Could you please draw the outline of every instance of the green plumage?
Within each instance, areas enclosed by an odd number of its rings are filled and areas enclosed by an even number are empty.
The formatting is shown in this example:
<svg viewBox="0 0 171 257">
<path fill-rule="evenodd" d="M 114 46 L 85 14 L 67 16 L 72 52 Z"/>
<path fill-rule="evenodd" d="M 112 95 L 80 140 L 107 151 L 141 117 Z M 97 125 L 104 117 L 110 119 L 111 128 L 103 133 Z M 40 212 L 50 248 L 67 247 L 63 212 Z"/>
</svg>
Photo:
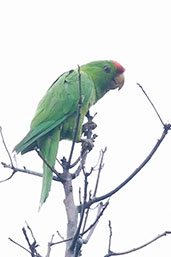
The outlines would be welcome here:
<svg viewBox="0 0 171 257">
<path fill-rule="evenodd" d="M 40 102 L 34 117 L 31 123 L 29 132 L 19 144 L 15 146 L 14 151 L 23 154 L 34 149 L 35 145 L 40 149 L 41 153 L 50 166 L 54 167 L 58 148 L 59 140 L 66 139 L 72 140 L 76 121 L 76 115 L 78 106 L 79 94 L 79 90 L 78 69 L 64 73 L 54 82 Z M 97 102 L 105 93 L 111 89 L 114 89 L 123 85 L 123 80 L 117 84 L 116 78 L 122 74 L 124 70 L 122 66 L 117 66 L 111 61 L 97 61 L 84 65 L 80 67 L 81 77 L 81 91 L 83 102 L 80 113 L 80 118 L 76 142 L 80 140 L 82 132 L 82 124 L 85 116 L 91 106 Z M 52 172 L 44 162 L 43 167 L 43 183 L 40 202 L 40 206 L 44 203 L 48 196 L 50 190 L 52 178 Z"/>
</svg>

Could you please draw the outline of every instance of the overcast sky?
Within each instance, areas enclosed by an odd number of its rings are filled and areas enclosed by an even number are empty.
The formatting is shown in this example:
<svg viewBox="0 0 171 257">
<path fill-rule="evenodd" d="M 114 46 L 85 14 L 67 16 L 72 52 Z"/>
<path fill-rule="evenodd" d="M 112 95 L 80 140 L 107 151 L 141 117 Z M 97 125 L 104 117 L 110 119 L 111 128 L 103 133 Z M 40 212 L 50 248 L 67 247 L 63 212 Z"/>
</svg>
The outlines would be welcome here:
<svg viewBox="0 0 171 257">
<path fill-rule="evenodd" d="M 125 85 L 121 91 L 112 91 L 107 95 L 92 108 L 92 113 L 98 112 L 95 121 L 98 126 L 96 131 L 98 135 L 96 146 L 91 154 L 90 166 L 96 163 L 100 149 L 107 146 L 108 150 L 105 157 L 105 164 L 99 188 L 99 195 L 107 192 L 123 181 L 147 156 L 161 135 L 163 128 L 158 118 L 142 92 L 135 83 L 139 82 L 143 86 L 158 110 L 165 123 L 171 122 L 171 103 L 170 99 L 171 91 L 170 63 L 171 57 L 171 26 L 170 1 L 111 0 L 99 1 L 95 0 L 49 1 L 40 0 L 20 1 L 5 0 L 0 3 L 0 24 L 1 29 L 0 52 L 0 122 L 10 153 L 13 148 L 26 134 L 38 103 L 48 88 L 61 73 L 93 60 L 114 59 L 121 63 L 125 68 Z M 171 207 L 170 203 L 171 187 L 171 137 L 169 133 L 155 155 L 142 171 L 127 185 L 112 198 L 108 207 L 88 245 L 83 247 L 83 257 L 94 256 L 102 257 L 107 253 L 108 241 L 108 220 L 111 220 L 113 229 L 112 250 L 118 252 L 128 250 L 145 243 L 166 230 L 171 230 Z M 1 205 L 0 218 L 0 252 L 5 256 L 29 256 L 26 252 L 9 242 L 8 236 L 26 246 L 21 229 L 27 221 L 34 231 L 36 239 L 41 246 L 40 253 L 46 255 L 46 244 L 57 229 L 65 238 L 65 218 L 63 202 L 63 188 L 54 182 L 48 200 L 39 213 L 37 212 L 41 187 L 41 179 L 24 174 L 18 173 L 10 181 L 0 184 L 0 201 Z M 170 256 L 171 250 L 171 237 L 167 236 L 138 252 L 132 253 L 132 257 L 149 256 Z M 35 153 L 29 153 L 24 156 L 17 156 L 18 166 L 41 172 L 42 168 L 42 163 Z M 70 142 L 60 142 L 58 158 L 68 154 Z M 8 157 L 0 140 L 0 161 L 9 163 Z M 54 247 L 51 256 L 63 256 L 62 246 Z M 11 172 L 0 167 L 0 179 L 7 178 Z M 78 189 L 78 181 L 73 183 Z M 77 190 L 75 194 L 78 203 Z M 61 239 L 56 236 L 56 241 Z"/>
</svg>

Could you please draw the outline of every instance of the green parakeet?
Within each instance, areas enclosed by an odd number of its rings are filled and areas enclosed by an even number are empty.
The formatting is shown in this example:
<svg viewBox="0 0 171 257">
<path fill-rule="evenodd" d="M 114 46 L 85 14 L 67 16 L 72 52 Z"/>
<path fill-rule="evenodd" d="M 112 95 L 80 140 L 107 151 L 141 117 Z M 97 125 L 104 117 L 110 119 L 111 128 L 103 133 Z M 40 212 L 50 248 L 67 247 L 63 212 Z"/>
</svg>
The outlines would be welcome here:
<svg viewBox="0 0 171 257">
<path fill-rule="evenodd" d="M 74 70 L 71 70 L 63 74 L 54 82 L 40 102 L 30 126 L 30 130 L 20 143 L 15 146 L 14 151 L 17 153 L 25 154 L 29 151 L 34 150 L 35 146 L 39 148 L 42 155 L 47 162 L 52 167 L 54 167 L 58 148 L 59 140 L 66 139 L 72 140 L 73 138 L 76 121 L 76 115 L 78 107 L 78 101 L 80 97 L 78 74 L 78 69 Z M 106 94 L 109 90 L 118 88 L 119 89 L 124 85 L 124 68 L 118 63 L 114 61 L 95 61 L 84 65 L 80 66 L 81 82 L 81 92 L 83 101 L 80 112 L 80 117 L 76 141 L 78 142 L 81 138 L 83 120 L 90 107 Z M 50 190 L 52 179 L 52 172 L 48 166 L 44 163 L 43 166 L 43 182 L 40 203 L 40 207 L 46 200 Z"/>
</svg>

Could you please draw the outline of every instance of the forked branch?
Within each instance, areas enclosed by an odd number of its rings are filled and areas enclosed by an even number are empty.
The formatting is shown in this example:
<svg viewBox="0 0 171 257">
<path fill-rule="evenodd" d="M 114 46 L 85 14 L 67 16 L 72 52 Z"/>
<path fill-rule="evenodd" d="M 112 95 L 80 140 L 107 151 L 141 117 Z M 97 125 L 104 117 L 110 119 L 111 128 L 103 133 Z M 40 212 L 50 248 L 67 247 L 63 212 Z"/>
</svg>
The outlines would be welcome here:
<svg viewBox="0 0 171 257">
<path fill-rule="evenodd" d="M 86 208 L 88 208 L 93 204 L 100 201 L 104 200 L 109 197 L 110 197 L 120 190 L 122 188 L 138 174 L 142 169 L 149 161 L 155 153 L 166 136 L 169 130 L 171 130 L 171 124 L 165 124 L 163 121 L 156 108 L 150 99 L 145 91 L 139 83 L 137 83 L 139 87 L 140 87 L 147 98 L 154 109 L 164 128 L 162 134 L 160 138 L 152 149 L 151 151 L 141 164 L 140 163 L 139 167 L 134 170 L 129 177 L 128 177 L 119 185 L 111 191 L 99 197 L 96 197 L 90 200 L 86 203 Z"/>
</svg>

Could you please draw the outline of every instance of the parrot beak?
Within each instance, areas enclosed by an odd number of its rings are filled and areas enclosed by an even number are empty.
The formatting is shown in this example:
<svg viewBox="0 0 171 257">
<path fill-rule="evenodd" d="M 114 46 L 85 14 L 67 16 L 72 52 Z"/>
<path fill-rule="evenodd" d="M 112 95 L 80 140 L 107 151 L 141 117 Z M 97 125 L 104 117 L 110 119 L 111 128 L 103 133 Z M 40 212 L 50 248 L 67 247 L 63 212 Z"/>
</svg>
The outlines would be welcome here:
<svg viewBox="0 0 171 257">
<path fill-rule="evenodd" d="M 124 84 L 124 79 L 125 81 L 124 76 L 122 72 L 121 74 L 119 74 L 115 77 L 114 81 L 115 87 L 114 89 L 118 88 L 119 91 L 123 86 Z"/>
<path fill-rule="evenodd" d="M 115 80 L 112 80 L 110 85 L 110 89 L 114 89 L 118 88 L 119 91 L 123 86 L 124 84 L 124 77 L 123 73 L 119 73 L 121 74 L 117 74 L 114 79 Z"/>
<path fill-rule="evenodd" d="M 109 88 L 114 89 L 118 88 L 119 91 L 123 86 L 124 84 L 124 76 L 123 74 L 125 70 L 124 67 L 117 62 L 115 61 L 113 61 L 113 63 L 116 68 L 116 72 L 117 74 L 114 79 L 111 83 L 111 87 Z"/>
</svg>

